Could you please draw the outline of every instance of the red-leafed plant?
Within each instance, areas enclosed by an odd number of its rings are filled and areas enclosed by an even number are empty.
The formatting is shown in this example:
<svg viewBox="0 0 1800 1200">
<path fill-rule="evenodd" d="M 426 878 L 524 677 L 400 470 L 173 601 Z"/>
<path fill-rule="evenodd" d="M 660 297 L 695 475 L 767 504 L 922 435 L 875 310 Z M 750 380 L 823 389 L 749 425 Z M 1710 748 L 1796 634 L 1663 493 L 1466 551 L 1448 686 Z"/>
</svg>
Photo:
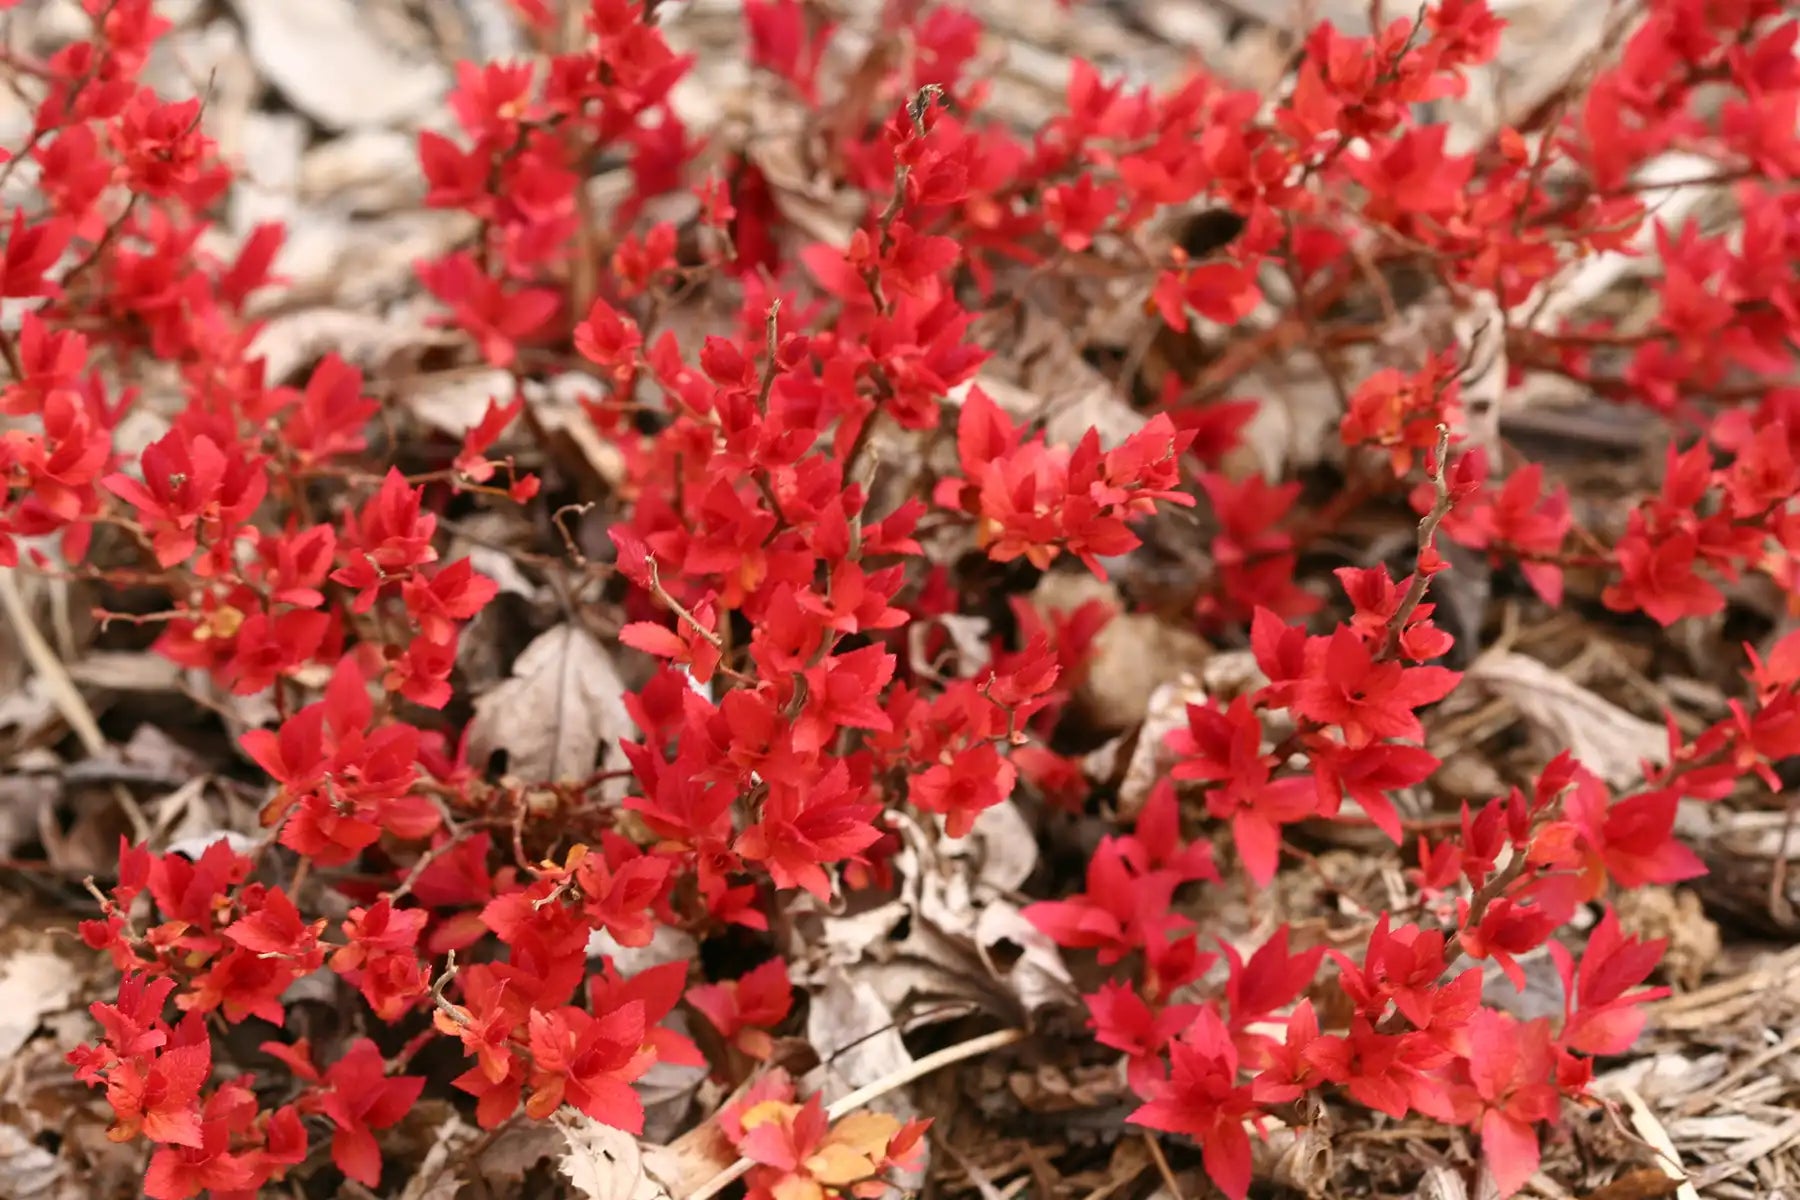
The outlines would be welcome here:
<svg viewBox="0 0 1800 1200">
<path fill-rule="evenodd" d="M 269 788 L 260 837 L 188 855 L 131 839 L 81 936 L 121 977 L 73 1067 L 114 1111 L 113 1137 L 147 1142 L 149 1197 L 250 1196 L 298 1171 L 393 1188 L 382 1141 L 428 1086 L 486 1129 L 567 1109 L 636 1134 L 645 1122 L 638 1084 L 657 1063 L 702 1067 L 742 1092 L 713 1117 L 758 1197 L 869 1198 L 922 1161 L 924 1126 L 864 1111 L 833 1121 L 771 1058 L 795 1008 L 788 915 L 891 892 L 904 829 L 965 836 L 999 804 L 1114 820 L 1075 879 L 1040 881 L 1026 919 L 1089 980 L 1090 1055 L 1119 1061 L 1139 1126 L 1193 1139 L 1217 1188 L 1244 1197 L 1259 1135 L 1306 1121 L 1316 1098 L 1467 1127 L 1503 1195 L 1538 1171 L 1540 1135 L 1642 1029 L 1662 946 L 1626 934 L 1608 902 L 1619 889 L 1693 879 L 1704 867 L 1674 836 L 1678 806 L 1771 787 L 1800 746 L 1800 633 L 1747 658 L 1728 714 L 1702 727 L 1670 721 L 1667 757 L 1621 787 L 1569 754 L 1446 821 L 1396 801 L 1438 795 L 1429 714 L 1460 688 L 1477 628 L 1450 620 L 1446 578 L 1483 567 L 1542 609 L 1577 603 L 1666 625 L 1721 614 L 1744 589 L 1800 590 L 1800 392 L 1790 385 L 1800 338 L 1797 21 L 1779 0 L 1651 0 L 1579 88 L 1462 149 L 1434 116 L 1507 36 L 1485 0 L 1438 0 L 1360 36 L 1321 23 L 1272 98 L 1200 74 L 1171 91 L 1134 90 L 1077 61 L 1060 111 L 1030 135 L 992 117 L 978 22 L 951 3 L 892 0 L 862 66 L 838 76 L 833 23 L 799 0 L 747 0 L 745 45 L 762 82 L 809 113 L 818 172 L 855 211 L 841 239 L 796 220 L 753 155 L 689 136 L 671 98 L 692 62 L 669 47 L 653 0 L 514 1 L 533 56 L 460 67 L 443 129 L 418 138 L 427 205 L 464 214 L 471 237 L 415 272 L 467 356 L 512 378 L 458 443 L 403 449 L 364 371 L 335 354 L 275 381 L 254 349 L 284 234 L 269 226 L 225 250 L 210 224 L 231 182 L 198 100 L 166 100 L 136 81 L 166 25 L 148 0 L 82 0 L 92 29 L 42 62 L 8 57 L 36 107 L 0 178 L 30 165 L 38 184 L 1 222 L 0 566 L 161 597 L 129 617 L 169 660 L 274 714 L 238 742 Z M 1177 622 L 1249 651 L 1255 679 L 1234 693 L 1191 700 L 1134 812 L 1118 814 L 1075 757 L 1081 691 L 1113 610 L 1034 608 L 1022 593 L 1047 572 L 1127 578 L 1162 521 L 1207 559 Z M 451 526 L 481 508 L 523 514 L 540 537 L 525 559 L 562 586 L 568 661 L 615 641 L 638 683 L 622 700 L 632 728 L 532 776 L 472 755 L 465 634 L 501 586 L 452 548 Z M 983 383 L 989 322 L 1031 281 L 1084 281 L 1105 265 L 1139 287 L 1157 343 L 1211 348 L 1145 397 L 1129 434 L 1063 436 Z M 1262 356 L 1376 345 L 1399 316 L 1346 324 L 1337 305 L 1401 267 L 1424 275 L 1477 335 L 1339 383 L 1341 452 L 1334 496 L 1233 453 L 1264 396 L 1234 395 Z M 1541 375 L 1650 411 L 1668 446 L 1659 479 L 1609 512 L 1578 511 L 1555 473 L 1484 432 L 1495 389 Z M 1329 949 L 1287 923 L 1248 948 L 1201 921 L 1188 896 L 1274 880 L 1321 821 L 1371 826 L 1408 856 L 1405 893 Z M 570 532 L 596 502 L 547 474 L 533 384 L 576 369 L 586 377 L 578 421 L 615 459 L 604 540 Z M 1539 320 L 1536 308 L 1579 263 L 1650 248 L 1658 266 L 1650 315 L 1624 330 Z M 1741 237 L 1659 221 L 1643 164 L 1672 149 L 1706 162 L 1741 214 Z M 324 1051 L 285 1028 L 294 985 L 324 971 L 360 998 L 362 1036 Z M 628 974 L 593 947 L 648 948 L 664 930 L 767 947 L 728 972 L 677 961 Z M 1548 949 L 1563 983 L 1561 1016 L 1513 1016 L 1482 977 Z M 1407 505 L 1418 535 L 1404 571 L 1342 557 L 1354 516 Z M 118 436 L 150 367 L 182 396 L 148 444 Z M 1156 231 L 1195 212 L 1230 218 L 1219 245 L 1186 251 Z M 598 212 L 585 181 L 609 155 L 629 160 L 629 192 Z M 670 311 L 697 287 L 733 316 L 692 337 Z M 254 1080 L 222 1048 L 252 1022 L 266 1057 Z M 462 1061 L 437 1087 L 424 1055 Z"/>
</svg>

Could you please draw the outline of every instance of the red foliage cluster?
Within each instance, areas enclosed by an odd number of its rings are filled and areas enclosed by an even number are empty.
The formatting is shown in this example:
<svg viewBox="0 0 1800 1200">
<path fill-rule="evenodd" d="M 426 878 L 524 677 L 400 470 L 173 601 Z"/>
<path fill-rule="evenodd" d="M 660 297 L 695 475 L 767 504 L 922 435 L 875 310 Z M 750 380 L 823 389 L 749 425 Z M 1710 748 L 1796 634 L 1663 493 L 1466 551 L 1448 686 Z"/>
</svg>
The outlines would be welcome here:
<svg viewBox="0 0 1800 1200">
<path fill-rule="evenodd" d="M 1503 1194 L 1537 1169 L 1539 1126 L 1585 1095 L 1594 1059 L 1631 1045 L 1661 949 L 1626 937 L 1603 903 L 1612 889 L 1690 879 L 1701 867 L 1671 833 L 1679 799 L 1714 800 L 1800 751 L 1800 637 L 1755 662 L 1731 717 L 1690 737 L 1670 722 L 1670 761 L 1623 795 L 1568 757 L 1417 846 L 1413 901 L 1348 951 L 1298 947 L 1286 927 L 1246 958 L 1178 914 L 1176 892 L 1232 868 L 1269 882 L 1297 821 L 1351 819 L 1408 839 L 1391 797 L 1433 776 L 1418 714 L 1459 685 L 1428 596 L 1443 537 L 1484 554 L 1558 604 L 1567 568 L 1605 574 L 1604 605 L 1665 624 L 1722 610 L 1725 583 L 1758 574 L 1800 591 L 1800 391 L 1754 383 L 1792 365 L 1800 327 L 1797 24 L 1778 0 L 1653 0 L 1616 60 L 1530 127 L 1460 152 L 1422 115 L 1495 54 L 1503 28 L 1482 0 L 1443 0 L 1361 38 L 1320 25 L 1274 106 L 1201 75 L 1168 94 L 1130 90 L 1077 63 L 1062 112 L 1029 138 L 985 117 L 975 19 L 948 3 L 891 3 L 885 34 L 908 46 L 822 123 L 839 186 L 868 200 L 847 245 L 800 245 L 752 162 L 707 175 L 669 97 L 685 70 L 643 0 L 590 0 L 576 48 L 544 4 L 514 0 L 544 53 L 519 63 L 463 64 L 450 102 L 459 133 L 419 139 L 429 204 L 473 215 L 479 237 L 417 274 L 479 356 L 520 380 L 436 467 L 408 475 L 377 457 L 362 374 L 331 356 L 295 388 L 266 381 L 247 301 L 268 287 L 283 231 L 266 227 L 222 258 L 203 235 L 233 173 L 215 154 L 198 101 L 167 102 L 135 82 L 162 27 L 149 0 L 83 0 L 93 32 L 30 68 L 48 88 L 0 180 L 30 161 L 42 185 L 7 221 L 0 291 L 26 311 L 0 339 L 0 564 L 163 588 L 161 654 L 281 713 L 241 746 L 275 783 L 262 843 L 188 857 L 125 847 L 103 917 L 82 931 L 124 974 L 117 1001 L 93 1005 L 104 1036 L 73 1059 L 117 1112 L 116 1136 L 152 1142 L 150 1197 L 246 1196 L 300 1162 L 323 1127 L 343 1175 L 376 1188 L 384 1168 L 377 1138 L 421 1093 L 411 1058 L 435 1038 L 459 1042 L 469 1064 L 457 1081 L 484 1127 L 568 1105 L 621 1130 L 642 1128 L 635 1082 L 655 1063 L 709 1061 L 665 1020 L 684 1002 L 716 1031 L 714 1069 L 742 1078 L 791 1009 L 785 964 L 690 986 L 688 963 L 622 976 L 589 942 L 644 947 L 658 928 L 760 930 L 790 897 L 887 887 L 898 812 L 939 817 L 952 838 L 1015 793 L 1074 808 L 1089 800 L 1079 767 L 1050 748 L 1105 612 L 1016 613 L 1017 636 L 964 678 L 917 671 L 904 649 L 966 603 L 920 539 L 958 527 L 993 561 L 1105 569 L 1140 544 L 1132 523 L 1162 505 L 1192 506 L 1215 526 L 1216 575 L 1194 618 L 1248 639 L 1264 679 L 1230 703 L 1196 704 L 1168 744 L 1176 763 L 1134 825 L 1094 851 L 1084 891 L 1027 910 L 1041 932 L 1115 974 L 1087 1000 L 1097 1042 L 1124 1055 L 1141 1125 L 1197 1138 L 1219 1188 L 1245 1195 L 1252 1134 L 1313 1092 L 1474 1128 Z M 1344 568 L 1340 622 L 1306 629 L 1322 598 L 1297 584 L 1299 488 L 1217 469 L 1245 410 L 1182 397 L 1123 443 L 1050 444 L 970 385 L 985 357 L 970 329 L 1009 271 L 1080 271 L 1084 253 L 1175 208 L 1228 207 L 1243 227 L 1222 250 L 1151 263 L 1152 314 L 1173 329 L 1241 322 L 1280 276 L 1306 306 L 1343 294 L 1380 255 L 1429 261 L 1452 291 L 1516 310 L 1575 260 L 1629 247 L 1652 217 L 1634 171 L 1669 147 L 1713 161 L 1744 213 L 1741 239 L 1657 227 L 1658 307 L 1645 333 L 1511 331 L 1512 371 L 1554 372 L 1661 413 L 1674 432 L 1661 491 L 1637 499 L 1621 532 L 1581 528 L 1542 470 L 1465 445 L 1458 360 L 1357 380 L 1341 430 L 1424 515 L 1414 573 Z M 495 779 L 457 740 L 458 635 L 497 593 L 468 560 L 442 561 L 439 520 L 451 502 L 540 505 L 539 482 L 494 448 L 530 415 L 521 384 L 574 349 L 595 380 L 586 415 L 622 457 L 628 510 L 612 530 L 626 645 L 661 662 L 626 703 L 636 726 L 623 805 L 596 801 L 603 779 Z M 773 1072 L 718 1118 L 760 1195 L 867 1196 L 914 1156 L 921 1129 L 826 1114 Z M 748 46 L 772 84 L 814 103 L 829 29 L 796 0 L 748 0 Z M 280 1033 L 289 986 L 323 967 L 362 994 L 370 1033 L 326 1066 Z M 1520 1020 L 1483 1003 L 1480 971 L 1548 945 L 1564 978 L 1563 1018 Z M 957 473 L 876 502 L 874 429 L 953 433 Z M 179 372 L 187 402 L 163 437 L 130 454 L 113 437 L 136 397 L 109 366 L 138 357 Z M 667 295 L 704 278 L 740 299 L 736 331 L 691 345 L 660 324 Z M 245 1077 L 215 1078 L 212 1036 L 250 1020 L 266 1031 L 283 1101 Z M 633 191 L 602 226 L 580 193 L 602 153 L 628 157 Z M 547 812 L 586 838 L 532 862 L 519 832 Z M 337 922 L 296 909 L 302 869 L 355 905 Z M 651 199 L 688 188 L 701 218 L 686 230 L 646 217 Z M 1555 936 L 1598 915 L 1578 965 Z M 1229 856 L 1192 834 L 1229 832 Z M 1698 88 L 1730 92 L 1702 116 Z M 1260 345 L 1307 327 L 1300 311 Z"/>
</svg>

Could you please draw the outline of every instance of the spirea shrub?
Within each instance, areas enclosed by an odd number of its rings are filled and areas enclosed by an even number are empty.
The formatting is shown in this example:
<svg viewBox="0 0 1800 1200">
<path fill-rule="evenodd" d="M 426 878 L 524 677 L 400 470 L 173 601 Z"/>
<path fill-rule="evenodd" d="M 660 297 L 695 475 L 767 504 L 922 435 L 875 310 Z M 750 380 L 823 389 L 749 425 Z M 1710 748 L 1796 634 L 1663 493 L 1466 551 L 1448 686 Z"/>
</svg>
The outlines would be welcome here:
<svg viewBox="0 0 1800 1200">
<path fill-rule="evenodd" d="M 1393 801 L 1434 781 L 1420 716 L 1458 690 L 1462 663 L 1438 604 L 1451 561 L 1484 563 L 1556 608 L 1574 572 L 1592 603 L 1661 627 L 1722 612 L 1728 587 L 1800 584 L 1800 388 L 1758 382 L 1791 375 L 1800 334 L 1800 68 L 1795 17 L 1777 0 L 1651 0 L 1611 54 L 1524 121 L 1458 149 L 1440 115 L 1507 35 L 1484 0 L 1441 0 L 1356 37 L 1321 23 L 1275 94 L 1244 93 L 1202 73 L 1166 92 L 1128 87 L 1077 61 L 1060 110 L 1029 134 L 991 118 L 978 22 L 951 3 L 893 0 L 854 88 L 828 76 L 832 26 L 800 0 L 745 0 L 746 44 L 761 86 L 814 108 L 822 169 L 861 209 L 846 240 L 817 242 L 793 225 L 756 163 L 692 137 L 670 104 L 686 71 L 644 0 L 591 0 L 576 38 L 543 0 L 512 0 L 539 54 L 459 68 L 444 129 L 417 140 L 428 205 L 471 217 L 473 237 L 415 271 L 466 355 L 513 375 L 459 444 L 401 450 L 362 371 L 335 354 L 278 383 L 253 351 L 284 233 L 269 225 L 222 253 L 208 232 L 235 177 L 208 135 L 204 103 L 163 99 L 137 80 L 164 26 L 148 0 L 82 0 L 92 29 L 42 62 L 8 57 L 36 116 L 0 170 L 36 174 L 28 200 L 4 215 L 0 561 L 19 570 L 158 591 L 155 651 L 278 714 L 238 743 L 269 783 L 261 839 L 187 854 L 127 843 L 83 939 L 119 972 L 72 1067 L 116 1113 L 115 1139 L 147 1142 L 149 1197 L 252 1196 L 325 1144 L 344 1178 L 379 1187 L 384 1135 L 430 1086 L 487 1128 L 568 1108 L 630 1133 L 644 1120 L 635 1083 L 657 1062 L 702 1066 L 749 1091 L 709 1120 L 750 1161 L 753 1197 L 875 1195 L 920 1153 L 922 1125 L 828 1114 L 767 1058 L 794 1001 L 782 959 L 718 980 L 683 960 L 627 975 L 589 944 L 645 947 L 659 931 L 766 930 L 792 907 L 889 889 L 900 820 L 959 836 L 1003 800 L 1106 814 L 1058 732 L 1110 609 L 1017 610 L 978 668 L 938 673 L 908 647 L 981 603 L 933 545 L 965 546 L 1000 579 L 1127 570 L 1147 520 L 1181 513 L 1210 570 L 1184 621 L 1253 653 L 1258 678 L 1234 697 L 1194 702 L 1164 748 L 1172 767 L 1028 921 L 1096 973 L 1085 1003 L 1096 1057 L 1114 1057 L 1139 1100 L 1132 1122 L 1196 1141 L 1221 1192 L 1246 1195 L 1255 1138 L 1331 1102 L 1467 1127 L 1504 1195 L 1538 1170 L 1541 1133 L 1640 1032 L 1663 947 L 1624 933 L 1608 898 L 1703 872 L 1673 832 L 1677 804 L 1777 784 L 1773 766 L 1800 751 L 1800 635 L 1746 658 L 1730 715 L 1701 730 L 1669 723 L 1668 758 L 1623 792 L 1565 753 L 1527 785 L 1421 825 Z M 449 550 L 449 513 L 519 511 L 544 534 L 539 562 L 564 574 L 576 634 L 645 665 L 616 763 L 526 779 L 469 755 L 459 642 L 498 584 Z M 972 330 L 1024 278 L 1076 278 L 1122 259 L 1136 264 L 1146 337 L 1221 336 L 1228 350 L 1167 381 L 1130 436 L 1057 438 L 974 383 L 987 357 Z M 1463 345 L 1343 381 L 1339 434 L 1361 490 L 1329 500 L 1231 456 L 1258 399 L 1233 383 L 1265 356 L 1319 350 L 1331 306 L 1400 265 L 1423 274 L 1507 350 L 1498 378 Z M 1302 821 L 1371 825 L 1405 857 L 1405 896 L 1354 945 L 1318 946 L 1285 925 L 1247 956 L 1191 917 L 1182 895 L 1273 880 Z M 1547 373 L 1656 416 L 1669 438 L 1661 481 L 1589 528 L 1551 473 L 1483 432 L 1494 389 Z M 584 370 L 583 419 L 619 463 L 605 547 L 577 544 L 570 498 L 540 487 L 528 380 Z M 1650 248 L 1649 311 L 1625 326 L 1532 323 L 1532 308 L 1573 266 Z M 1406 570 L 1347 565 L 1314 587 L 1301 562 L 1360 505 L 1412 504 L 1418 536 Z M 1735 237 L 1659 220 L 1640 166 L 1671 149 L 1705 162 L 1742 217 Z M 367 1036 L 319 1049 L 283 1030 L 289 989 L 318 972 L 341 980 Z M 1518 958 L 1547 946 L 1562 980 L 1562 1012 L 1528 1020 L 1484 1001 L 1484 965 L 1524 982 Z M 116 438 L 147 366 L 178 373 L 185 403 L 159 438 L 127 452 Z M 1146 232 L 1190 213 L 1226 214 L 1230 235 L 1185 252 Z M 677 332 L 670 300 L 703 287 L 732 306 L 708 336 Z M 625 159 L 630 194 L 599 212 L 583 187 L 602 160 Z M 250 1079 L 219 1048 L 248 1025 L 270 1064 Z M 927 448 L 897 486 L 878 486 L 894 437 Z M 447 1086 L 415 1069 L 429 1046 L 465 1057 Z M 686 191 L 698 216 L 677 226 L 655 202 Z M 307 910 L 321 888 L 342 896 L 341 920 Z M 1335 339 L 1376 343 L 1396 312 Z M 700 1043 L 664 1024 L 683 1005 Z"/>
</svg>

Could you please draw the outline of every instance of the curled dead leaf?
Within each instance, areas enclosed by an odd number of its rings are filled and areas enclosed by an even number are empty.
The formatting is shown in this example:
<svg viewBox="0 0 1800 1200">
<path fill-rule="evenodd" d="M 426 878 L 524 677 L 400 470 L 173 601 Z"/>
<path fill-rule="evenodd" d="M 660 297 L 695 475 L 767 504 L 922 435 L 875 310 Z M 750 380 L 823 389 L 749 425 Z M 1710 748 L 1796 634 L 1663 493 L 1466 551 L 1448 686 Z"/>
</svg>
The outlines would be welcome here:
<svg viewBox="0 0 1800 1200">
<path fill-rule="evenodd" d="M 589 490 L 620 488 L 626 477 L 625 457 L 614 442 L 600 433 L 582 405 L 583 398 L 593 399 L 593 380 L 577 371 L 559 375 L 545 383 L 529 382 L 523 387 L 535 425 L 542 431 L 547 451 L 572 477 L 589 485 Z"/>
<path fill-rule="evenodd" d="M 452 371 L 425 378 L 406 388 L 402 394 L 406 411 L 436 432 L 460 438 L 483 419 L 491 403 L 503 405 L 509 402 L 514 390 L 512 376 L 504 370 L 480 369 L 473 371 Z"/>
<path fill-rule="evenodd" d="M 1256 1178 L 1312 1196 L 1322 1194 L 1332 1177 L 1332 1160 L 1330 1140 L 1325 1131 L 1315 1125 L 1271 1129 L 1266 1138 L 1252 1140 L 1253 1173 Z"/>
<path fill-rule="evenodd" d="M 1032 874 L 1038 863 L 1038 848 L 1034 832 L 1014 801 L 1006 800 L 981 811 L 969 833 L 962 838 L 945 841 L 940 848 L 946 859 L 971 862 L 974 871 L 973 880 L 981 888 L 999 896 L 1016 892 Z"/>
<path fill-rule="evenodd" d="M 1699 897 L 1694 891 L 1655 887 L 1621 890 L 1613 900 L 1623 929 L 1645 941 L 1666 940 L 1662 966 L 1670 978 L 1685 989 L 1696 988 L 1721 955 L 1722 941 L 1719 926 L 1707 915 Z"/>
<path fill-rule="evenodd" d="M 901 826 L 903 846 L 893 859 L 899 894 L 876 907 L 840 915 L 818 912 L 805 916 L 798 929 L 799 949 L 821 979 L 830 968 L 841 968 L 851 980 L 872 988 L 882 1007 L 910 1029 L 984 1009 L 1013 1023 L 1049 1009 L 1070 1008 L 1078 1002 L 1076 989 L 1058 948 L 1023 917 L 1018 906 L 993 885 L 1029 872 L 1030 864 L 1009 844 L 990 869 L 983 854 L 954 853 L 936 829 L 905 821 Z M 1008 818 L 1004 814 L 986 819 L 996 834 L 1005 829 Z"/>
</svg>

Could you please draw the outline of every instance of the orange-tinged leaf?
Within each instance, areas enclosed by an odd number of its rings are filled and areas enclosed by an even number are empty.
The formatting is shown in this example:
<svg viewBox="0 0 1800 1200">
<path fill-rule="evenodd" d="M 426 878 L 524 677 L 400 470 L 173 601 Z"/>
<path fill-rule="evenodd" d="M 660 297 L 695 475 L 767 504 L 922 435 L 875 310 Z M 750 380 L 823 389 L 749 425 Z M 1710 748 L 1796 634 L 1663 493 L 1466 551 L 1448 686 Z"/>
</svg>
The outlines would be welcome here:
<svg viewBox="0 0 1800 1200">
<path fill-rule="evenodd" d="M 873 1161 L 885 1156 L 888 1145 L 901 1128 L 901 1123 L 891 1115 L 872 1111 L 859 1111 L 847 1115 L 833 1127 L 826 1139 L 827 1145 L 845 1145 Z"/>
<path fill-rule="evenodd" d="M 554 1080 L 535 1092 L 526 1100 L 525 1107 L 526 1114 L 534 1119 L 543 1120 L 562 1105 L 564 1089 L 561 1080 Z"/>
<path fill-rule="evenodd" d="M 876 1169 L 873 1159 L 845 1144 L 828 1142 L 806 1159 L 804 1165 L 814 1178 L 826 1186 L 841 1187 L 872 1176 Z"/>
<path fill-rule="evenodd" d="M 799 1111 L 800 1106 L 792 1103 L 778 1100 L 767 1100 L 756 1104 L 745 1110 L 738 1119 L 745 1131 L 768 1123 L 788 1120 Z"/>
</svg>

